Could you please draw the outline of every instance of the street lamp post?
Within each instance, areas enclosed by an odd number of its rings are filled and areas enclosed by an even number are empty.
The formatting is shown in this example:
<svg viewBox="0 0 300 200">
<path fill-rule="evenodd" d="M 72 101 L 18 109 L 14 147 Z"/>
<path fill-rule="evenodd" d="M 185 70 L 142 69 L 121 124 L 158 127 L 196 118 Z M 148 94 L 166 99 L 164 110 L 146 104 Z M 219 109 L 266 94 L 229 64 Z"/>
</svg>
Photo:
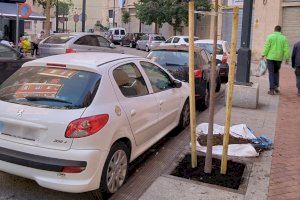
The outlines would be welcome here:
<svg viewBox="0 0 300 200">
<path fill-rule="evenodd" d="M 116 14 L 115 10 L 116 6 L 115 4 L 115 0 L 114 0 L 113 11 L 113 27 L 115 27 L 115 12 Z"/>
<path fill-rule="evenodd" d="M 58 15 L 58 0 L 56 0 L 56 33 L 58 33 L 59 22 Z"/>
<path fill-rule="evenodd" d="M 82 32 L 85 32 L 85 28 L 86 14 L 86 0 L 83 0 L 82 7 Z"/>
<path fill-rule="evenodd" d="M 253 0 L 246 0 L 248 1 L 244 1 L 243 11 L 242 30 L 241 47 L 238 51 L 237 67 L 236 78 L 236 82 L 239 84 L 247 85 L 249 84 L 250 76 L 251 56 L 250 42 L 251 34 L 252 15 L 253 7 Z"/>
</svg>

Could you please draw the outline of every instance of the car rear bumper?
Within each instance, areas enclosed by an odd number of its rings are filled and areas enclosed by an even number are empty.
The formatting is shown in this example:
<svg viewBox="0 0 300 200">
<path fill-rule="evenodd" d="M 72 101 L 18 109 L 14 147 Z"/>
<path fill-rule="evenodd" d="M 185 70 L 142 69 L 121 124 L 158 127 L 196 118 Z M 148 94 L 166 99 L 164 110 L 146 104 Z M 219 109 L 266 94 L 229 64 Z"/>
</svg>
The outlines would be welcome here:
<svg viewBox="0 0 300 200">
<path fill-rule="evenodd" d="M 99 187 L 102 171 L 108 152 L 97 150 L 83 150 L 71 149 L 67 151 L 48 149 L 23 145 L 1 140 L 0 143 L 0 171 L 30 179 L 36 181 L 40 186 L 51 189 L 65 192 L 78 193 L 90 191 L 97 189 Z M 62 170 L 64 166 L 85 167 L 85 170 L 80 173 L 64 173 Z M 14 150 L 18 148 L 18 152 Z"/>
</svg>

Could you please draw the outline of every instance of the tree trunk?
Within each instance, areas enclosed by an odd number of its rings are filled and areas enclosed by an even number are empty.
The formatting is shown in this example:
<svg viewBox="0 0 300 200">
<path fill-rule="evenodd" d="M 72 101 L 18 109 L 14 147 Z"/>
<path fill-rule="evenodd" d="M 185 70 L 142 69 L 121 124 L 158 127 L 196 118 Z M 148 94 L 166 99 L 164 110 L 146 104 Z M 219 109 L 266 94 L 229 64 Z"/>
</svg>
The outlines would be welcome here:
<svg viewBox="0 0 300 200">
<path fill-rule="evenodd" d="M 158 23 L 155 23 L 155 34 L 159 34 L 159 28 Z"/>
<path fill-rule="evenodd" d="M 176 28 L 177 27 L 173 27 L 173 34 L 175 37 L 177 33 Z"/>
<path fill-rule="evenodd" d="M 45 30 L 45 35 L 48 36 L 50 35 L 50 28 L 51 30 L 50 23 L 50 11 L 51 7 L 50 3 L 51 3 L 50 1 L 52 0 L 47 0 L 46 3 L 45 13 L 46 15 Z"/>
</svg>

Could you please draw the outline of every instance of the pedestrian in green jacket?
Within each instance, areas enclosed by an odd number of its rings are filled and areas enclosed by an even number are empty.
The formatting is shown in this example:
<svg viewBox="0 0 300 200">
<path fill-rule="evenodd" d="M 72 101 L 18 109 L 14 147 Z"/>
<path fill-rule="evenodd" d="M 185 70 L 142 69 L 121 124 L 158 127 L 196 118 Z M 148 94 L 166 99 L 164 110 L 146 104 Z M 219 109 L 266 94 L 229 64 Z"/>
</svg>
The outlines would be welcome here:
<svg viewBox="0 0 300 200">
<path fill-rule="evenodd" d="M 290 52 L 289 43 L 287 39 L 281 32 L 282 29 L 281 26 L 276 26 L 274 32 L 268 36 L 266 42 L 264 46 L 264 50 L 262 54 L 262 58 L 267 59 L 267 66 L 269 73 L 269 77 L 270 89 L 268 93 L 268 94 L 273 95 L 278 94 L 280 93 L 279 88 L 279 73 L 282 61 L 286 60 L 287 63 L 290 57 Z"/>
</svg>

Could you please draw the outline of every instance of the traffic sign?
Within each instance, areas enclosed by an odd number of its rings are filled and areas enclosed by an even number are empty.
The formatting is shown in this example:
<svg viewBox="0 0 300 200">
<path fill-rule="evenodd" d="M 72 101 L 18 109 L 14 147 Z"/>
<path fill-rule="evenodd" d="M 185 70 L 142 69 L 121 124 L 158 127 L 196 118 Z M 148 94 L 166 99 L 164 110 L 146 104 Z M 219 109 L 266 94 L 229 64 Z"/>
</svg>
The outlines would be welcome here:
<svg viewBox="0 0 300 200">
<path fill-rule="evenodd" d="M 26 19 L 32 14 L 32 10 L 31 5 L 30 5 L 27 3 L 23 3 L 21 4 L 20 4 L 18 12 L 21 17 L 22 18 Z"/>
<path fill-rule="evenodd" d="M 75 23 L 79 22 L 80 18 L 79 20 L 80 16 L 77 14 L 76 13 L 73 17 L 73 19 Z"/>
</svg>

